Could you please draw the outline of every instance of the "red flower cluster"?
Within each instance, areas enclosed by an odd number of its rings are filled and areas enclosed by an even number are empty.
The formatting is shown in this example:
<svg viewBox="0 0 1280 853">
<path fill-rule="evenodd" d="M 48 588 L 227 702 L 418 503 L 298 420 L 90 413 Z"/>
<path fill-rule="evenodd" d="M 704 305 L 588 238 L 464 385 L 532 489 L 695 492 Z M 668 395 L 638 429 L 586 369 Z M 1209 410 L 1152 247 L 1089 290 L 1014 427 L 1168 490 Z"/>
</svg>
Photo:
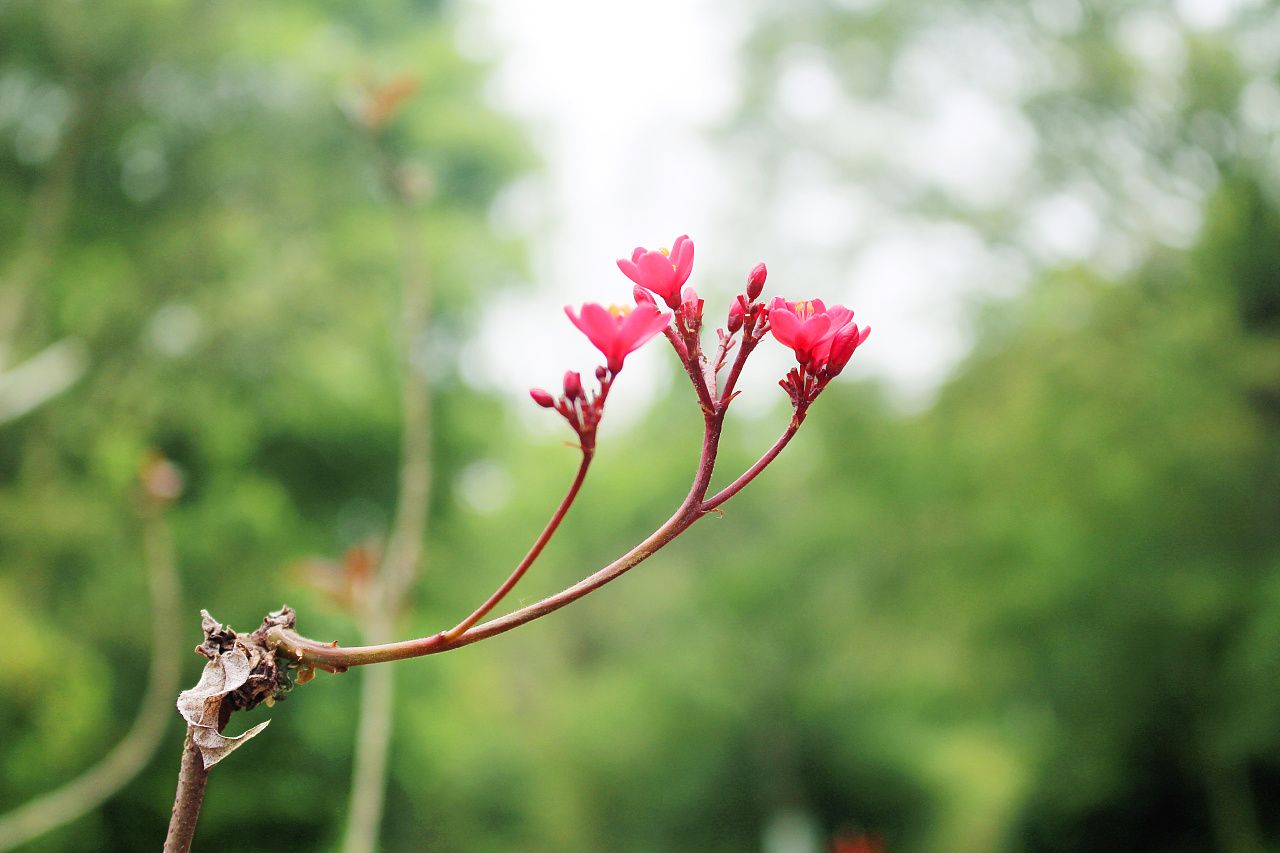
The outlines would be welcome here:
<svg viewBox="0 0 1280 853">
<path fill-rule="evenodd" d="M 583 437 L 585 446 L 592 441 L 610 383 L 622 369 L 626 356 L 664 331 L 693 382 L 706 415 L 720 415 L 736 394 L 734 388 L 746 358 L 771 330 L 774 338 L 794 351 L 798 363 L 780 383 L 791 396 L 799 418 L 831 379 L 838 375 L 871 332 L 853 323 L 853 311 L 837 304 L 828 308 L 821 299 L 794 302 L 778 296 L 766 305 L 759 301 L 769 272 L 761 262 L 748 273 L 746 290 L 737 296 L 729 310 L 725 329 L 718 330 L 719 352 L 712 357 L 703 351 L 700 335 L 704 303 L 692 286 L 686 286 L 694 260 L 694 243 L 685 235 L 678 237 L 670 250 L 636 248 L 629 259 L 618 259 L 618 267 L 634 284 L 635 308 L 585 303 L 577 311 L 566 305 L 565 314 L 604 356 L 607 364 L 596 371 L 602 389 L 596 396 L 584 393 L 578 373 L 565 374 L 565 394 L 557 399 L 541 388 L 530 392 L 537 404 L 558 410 Z M 736 346 L 736 355 L 723 389 L 717 389 L 719 372 L 726 367 Z M 656 299 L 660 299 L 674 312 L 662 312 Z"/>
<path fill-rule="evenodd" d="M 562 415 L 579 436 L 583 451 L 589 453 L 594 449 L 596 432 L 613 378 L 604 366 L 596 368 L 595 376 L 600 384 L 599 393 L 588 393 L 583 387 L 581 375 L 574 371 L 566 371 L 563 378 L 563 393 L 558 399 L 542 388 L 530 389 L 530 397 L 540 406 L 555 410 Z"/>
<path fill-rule="evenodd" d="M 861 330 L 853 321 L 854 311 L 837 304 L 827 308 L 821 299 L 792 302 L 776 296 L 769 306 L 769 320 L 772 333 L 779 342 L 794 350 L 798 363 L 808 372 L 815 375 L 825 372 L 826 376 L 833 377 L 839 374 L 849 361 L 853 353 L 870 335 L 870 327 Z"/>
</svg>

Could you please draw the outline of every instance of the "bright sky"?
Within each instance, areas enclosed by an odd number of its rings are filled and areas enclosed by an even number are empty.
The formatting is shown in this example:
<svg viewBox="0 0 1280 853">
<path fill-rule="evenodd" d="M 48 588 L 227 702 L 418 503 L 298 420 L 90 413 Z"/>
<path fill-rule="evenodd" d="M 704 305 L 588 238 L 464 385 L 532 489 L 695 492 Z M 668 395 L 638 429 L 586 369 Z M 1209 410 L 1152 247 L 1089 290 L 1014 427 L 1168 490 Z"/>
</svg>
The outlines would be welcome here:
<svg viewBox="0 0 1280 853">
<path fill-rule="evenodd" d="M 745 22 L 713 0 L 650 0 L 644 3 L 587 4 L 570 0 L 473 0 L 463 25 L 462 46 L 496 66 L 491 93 L 499 106 L 526 121 L 547 163 L 547 173 L 514 187 L 496 208 L 494 225 L 531 240 L 536 280 L 524 295 L 508 300 L 486 338 L 475 343 L 476 380 L 521 392 L 533 385 L 554 386 L 565 367 L 588 369 L 596 358 L 559 312 L 565 302 L 628 300 L 630 285 L 612 263 L 636 245 L 668 245 L 680 233 L 690 233 L 699 249 L 693 281 L 717 315 L 745 273 L 759 259 L 771 264 L 773 287 L 818 280 L 823 283 L 789 295 L 849 303 L 875 331 L 852 373 L 885 377 L 904 402 L 922 401 L 967 346 L 967 334 L 956 322 L 971 268 L 990 262 L 963 231 L 898 224 L 881 230 L 855 269 L 830 277 L 839 248 L 868 211 L 812 180 L 797 179 L 794 192 L 779 202 L 779 225 L 761 244 L 734 233 L 730 211 L 747 200 L 733 193 L 734 176 L 707 133 L 731 118 L 740 92 L 735 53 Z M 935 119 L 954 156 L 982 163 L 991 137 L 1003 132 L 998 116 L 971 115 L 984 105 L 961 102 Z M 778 96 L 797 121 L 823 133 L 825 72 L 801 63 L 779 81 Z M 630 362 L 616 400 L 625 417 L 661 379 L 654 360 L 670 355 L 653 346 Z M 773 383 L 786 368 L 786 356 L 761 348 L 743 407 L 763 408 L 773 402 Z M 531 348 L 502 346 L 512 336 L 539 344 Z M 934 152 L 923 152 L 922 163 L 935 164 Z"/>
<path fill-rule="evenodd" d="M 844 302 L 876 331 L 850 367 L 851 375 L 883 378 L 896 399 L 908 406 L 923 404 L 971 342 L 966 311 L 976 297 L 1015 292 L 1027 276 L 1026 260 L 991 251 L 973 231 L 960 223 L 910 221 L 866 188 L 836 181 L 799 152 L 772 163 L 744 163 L 710 134 L 734 114 L 740 92 L 736 50 L 748 21 L 728 0 L 654 0 L 597 4 L 570 0 L 471 0 L 463 8 L 461 47 L 494 68 L 490 96 L 531 130 L 547 169 L 512 188 L 494 208 L 494 226 L 533 245 L 533 282 L 504 303 L 484 339 L 473 342 L 474 381 L 522 394 L 531 385 L 554 389 L 565 368 L 588 371 L 599 358 L 560 312 L 566 302 L 628 302 L 631 286 L 613 264 L 638 244 L 656 248 L 687 232 L 698 246 L 693 283 L 708 300 L 708 326 L 712 325 L 757 259 L 770 264 L 770 292 Z M 1055 73 L 1033 51 L 1020 53 L 997 33 L 966 26 L 923 33 L 894 67 L 902 96 L 892 111 L 875 102 L 843 102 L 839 84 L 803 44 L 786 50 L 771 107 L 789 132 L 836 139 L 849 157 L 888 155 L 907 178 L 929 182 L 976 208 L 999 205 L 1013 193 L 1027 193 L 1035 135 L 1010 104 L 1038 75 Z M 1030 210 L 1023 238 L 1041 264 L 1116 257 L 1122 266 L 1133 254 L 1102 222 L 1086 190 L 1047 197 Z M 1216 0 L 1178 0 L 1177 8 L 1132 16 L 1133 51 L 1158 66 L 1177 59 L 1176 19 L 1209 27 L 1221 23 L 1202 19 Z M 670 354 L 653 345 L 632 358 L 614 397 L 616 415 L 634 413 L 663 374 L 655 365 Z M 780 176 L 782 191 L 761 235 L 737 231 L 734 209 L 750 202 L 750 177 Z M 762 346 L 749 394 L 767 395 L 788 362 L 781 352 L 771 363 Z M 1074 0 L 1037 0 L 1048 28 L 1074 28 Z M 1173 240 L 1185 240 L 1199 222 L 1183 215 L 1168 225 Z M 1178 212 L 1178 198 L 1163 198 L 1151 208 Z M 512 338 L 537 344 L 511 348 Z M 871 44 L 866 61 L 881 61 Z"/>
<path fill-rule="evenodd" d="M 630 302 L 631 285 L 613 263 L 637 245 L 668 245 L 682 233 L 690 233 L 698 245 L 700 272 L 710 254 L 744 249 L 710 242 L 722 175 L 702 134 L 724 120 L 733 106 L 734 86 L 731 63 L 737 33 L 717 19 L 708 0 L 651 0 L 645 3 L 587 3 L 565 0 L 525 3 L 518 0 L 473 0 L 462 30 L 462 46 L 497 66 L 490 89 L 495 102 L 530 128 L 546 164 L 545 173 L 514 186 L 495 208 L 495 227 L 527 239 L 533 247 L 533 286 L 507 300 L 488 336 L 476 343 L 477 381 L 500 377 L 499 385 L 522 392 L 532 385 L 555 388 L 565 368 L 589 371 L 600 358 L 571 325 L 560 309 L 569 302 Z M 653 345 L 628 359 L 626 375 L 614 396 L 618 409 L 632 411 L 662 377 L 656 361 L 670 354 Z M 517 350 L 501 343 L 513 335 L 538 345 Z"/>
</svg>

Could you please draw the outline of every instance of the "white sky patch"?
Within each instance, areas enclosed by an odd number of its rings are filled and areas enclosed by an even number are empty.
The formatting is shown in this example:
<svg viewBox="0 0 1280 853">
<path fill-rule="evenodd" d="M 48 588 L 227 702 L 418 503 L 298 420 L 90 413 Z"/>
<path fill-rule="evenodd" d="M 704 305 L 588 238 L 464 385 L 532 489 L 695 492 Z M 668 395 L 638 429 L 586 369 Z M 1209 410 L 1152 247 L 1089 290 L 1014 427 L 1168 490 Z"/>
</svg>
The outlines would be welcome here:
<svg viewBox="0 0 1280 853">
<path fill-rule="evenodd" d="M 966 227 L 903 221 L 871 245 L 849 272 L 845 304 L 856 306 L 856 320 L 874 329 L 866 345 L 854 358 L 862 361 L 859 366 L 888 378 L 895 400 L 908 407 L 924 405 L 958 359 L 962 358 L 972 346 L 972 331 L 964 319 L 964 304 L 979 294 L 1006 296 L 1019 290 L 1027 273 L 1016 259 L 1001 256 L 988 249 L 978 235 Z M 876 348 L 877 335 L 892 340 Z"/>
<path fill-rule="evenodd" d="M 821 53 L 809 46 L 793 49 L 781 62 L 782 70 L 775 84 L 775 97 L 784 114 L 796 120 L 810 122 L 825 122 L 841 104 L 843 97 L 840 83 L 824 61 Z"/>
<path fill-rule="evenodd" d="M 940 96 L 923 128 L 907 140 L 906 154 L 920 174 L 964 201 L 982 207 L 993 207 L 1008 200 L 1010 193 L 1016 191 L 1030 164 L 1034 143 L 1034 131 L 1016 113 L 977 91 L 954 91 Z"/>
<path fill-rule="evenodd" d="M 463 9 L 459 40 L 464 50 L 494 66 L 490 97 L 531 129 L 547 169 L 509 189 L 493 207 L 493 226 L 532 245 L 533 280 L 526 291 L 498 298 L 494 319 L 471 345 L 469 381 L 523 396 L 531 385 L 557 392 L 565 368 L 588 373 L 601 359 L 561 313 L 563 304 L 630 302 L 631 284 L 613 264 L 636 245 L 667 246 L 683 232 L 698 244 L 693 281 L 707 300 L 706 341 L 710 348 L 731 294 L 754 261 L 765 260 L 772 270 L 767 292 L 850 304 L 875 330 L 850 376 L 884 378 L 899 401 L 915 405 L 925 402 L 971 343 L 965 314 L 974 294 L 990 292 L 993 280 L 1022 280 L 964 227 L 896 222 L 890 201 L 826 167 L 788 156 L 775 163 L 746 162 L 717 146 L 711 133 L 733 116 L 741 94 L 736 52 L 750 18 L 720 0 L 674 0 L 588 4 L 567 0 L 471 0 Z M 1023 46 L 992 35 L 962 58 L 953 34 L 941 32 L 895 72 L 905 97 L 903 111 L 852 98 L 806 44 L 795 44 L 771 95 L 780 120 L 805 148 L 837 147 L 843 156 L 874 160 L 889 152 L 908 170 L 973 204 L 995 204 L 1023 181 L 1034 151 L 1034 133 L 1007 102 L 1034 72 Z M 621 420 L 639 412 L 669 374 L 660 365 L 673 357 L 661 341 L 631 356 L 611 399 L 611 414 Z M 754 201 L 742 188 L 776 174 L 784 188 L 769 215 L 775 230 L 753 239 L 736 228 L 733 212 Z M 773 402 L 775 381 L 789 365 L 782 348 L 761 346 L 748 370 L 745 387 L 761 410 Z M 1041 2 L 1048 10 L 1069 18 L 1073 2 Z M 529 403 L 528 423 L 553 421 Z"/>
<path fill-rule="evenodd" d="M 1280 88 L 1270 79 L 1259 78 L 1253 80 L 1245 87 L 1240 100 L 1240 111 L 1246 125 L 1256 133 L 1267 134 L 1280 131 Z"/>
<path fill-rule="evenodd" d="M 1221 28 L 1231 23 L 1238 14 L 1246 9 L 1257 6 L 1260 0 L 1177 0 L 1174 4 L 1179 15 L 1188 26 L 1201 30 L 1209 30 Z"/>
<path fill-rule="evenodd" d="M 1159 11 L 1152 9 L 1140 9 L 1125 15 L 1120 22 L 1117 34 L 1118 41 L 1128 54 L 1138 60 L 1150 72 L 1165 77 L 1174 76 L 1182 72 L 1187 60 L 1187 46 L 1177 20 L 1167 11 Z"/>
<path fill-rule="evenodd" d="M 1060 194 L 1049 198 L 1034 207 L 1026 224 L 1025 241 L 1050 264 L 1069 264 L 1083 261 L 1095 251 L 1102 235 L 1102 227 L 1098 217 L 1091 207 L 1078 195 Z"/>
<path fill-rule="evenodd" d="M 650 0 L 644 3 L 590 4 L 567 0 L 526 3 L 516 0 L 475 0 L 464 8 L 460 39 L 464 50 L 496 65 L 490 93 L 498 106 L 529 125 L 546 164 L 545 174 L 518 185 L 505 195 L 494 212 L 495 224 L 534 243 L 532 295 L 503 297 L 495 319 L 474 347 L 481 369 L 471 373 L 471 381 L 522 393 L 531 385 L 557 392 L 564 369 L 577 369 L 586 377 L 601 358 L 563 315 L 562 305 L 586 302 L 630 304 L 632 284 L 614 265 L 637 245 L 668 246 L 683 232 L 694 238 L 704 271 L 708 252 L 731 247 L 709 245 L 718 201 L 726 193 L 725 176 L 704 134 L 730 117 L 738 92 L 733 57 L 739 35 L 716 6 L 706 0 Z M 631 356 L 611 398 L 611 415 L 623 419 L 644 406 L 628 390 L 651 394 L 664 379 L 657 358 L 670 357 L 660 341 Z"/>
</svg>

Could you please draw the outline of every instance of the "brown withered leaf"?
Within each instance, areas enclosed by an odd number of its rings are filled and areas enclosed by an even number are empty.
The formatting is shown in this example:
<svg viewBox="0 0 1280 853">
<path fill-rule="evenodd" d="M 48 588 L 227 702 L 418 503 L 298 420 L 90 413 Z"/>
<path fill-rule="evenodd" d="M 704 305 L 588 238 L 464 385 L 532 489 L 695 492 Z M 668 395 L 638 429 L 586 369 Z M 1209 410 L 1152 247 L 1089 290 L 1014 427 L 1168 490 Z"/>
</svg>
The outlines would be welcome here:
<svg viewBox="0 0 1280 853">
<path fill-rule="evenodd" d="M 177 701 L 177 709 L 189 726 L 193 741 L 200 750 L 205 770 L 209 769 L 265 728 L 270 721 L 266 721 L 237 736 L 227 737 L 220 732 L 231 709 L 231 704 L 224 708 L 229 696 L 241 688 L 250 680 L 255 663 L 251 661 L 243 645 L 235 642 L 233 633 L 216 622 L 206 612 L 202 612 L 206 642 L 198 649 L 209 657 L 197 685 L 181 693 Z M 217 649 L 230 645 L 224 652 Z"/>
<path fill-rule="evenodd" d="M 410 74 L 403 74 L 388 82 L 372 88 L 367 94 L 360 118 L 365 125 L 374 130 L 378 130 L 393 120 L 410 98 L 418 92 L 422 81 L 417 76 Z"/>
<path fill-rule="evenodd" d="M 266 720 L 236 736 L 227 737 L 213 729 L 191 726 L 192 740 L 200 750 L 203 764 L 207 771 L 233 751 L 259 733 L 268 726 L 270 720 Z"/>
</svg>

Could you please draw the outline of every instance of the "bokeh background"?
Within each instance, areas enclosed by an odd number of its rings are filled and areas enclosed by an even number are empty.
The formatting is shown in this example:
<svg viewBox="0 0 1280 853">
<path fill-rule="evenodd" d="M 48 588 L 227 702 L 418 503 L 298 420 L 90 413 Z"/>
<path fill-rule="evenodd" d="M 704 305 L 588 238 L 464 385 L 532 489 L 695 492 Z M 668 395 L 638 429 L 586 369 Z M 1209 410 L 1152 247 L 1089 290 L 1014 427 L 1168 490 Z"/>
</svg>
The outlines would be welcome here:
<svg viewBox="0 0 1280 853">
<path fill-rule="evenodd" d="M 411 331 L 412 365 L 431 384 L 431 494 L 423 570 L 395 634 L 421 635 L 456 621 L 494 587 L 523 552 L 573 473 L 564 427 L 521 395 L 595 361 L 559 311 L 565 301 L 624 301 L 630 289 L 612 259 L 689 231 L 699 247 L 694 279 L 715 319 L 758 259 L 770 263 L 769 292 L 846 302 L 876 330 L 785 455 L 745 493 L 628 577 L 556 616 L 459 652 L 397 665 L 386 808 L 377 843 L 386 851 L 941 851 L 1280 851 L 1280 7 L 1265 0 L 861 0 L 586 4 L 505 0 L 232 3 L 177 0 L 3 0 L 0 14 L 0 811 L 7 811 L 91 768 L 126 732 L 142 704 L 152 652 L 147 570 L 169 530 L 181 585 L 177 655 L 184 685 L 196 681 L 199 607 L 243 630 L 284 601 L 299 609 L 303 633 L 357 643 L 362 627 L 329 584 L 392 524 L 400 473 L 400 309 L 407 250 L 420 246 L 433 300 L 429 325 Z M 232 725 L 271 718 L 272 728 L 213 772 L 197 850 L 338 850 L 343 844 L 362 674 L 325 676 Z M 532 602 L 603 565 L 661 522 L 684 494 L 696 455 L 700 418 L 671 356 L 655 345 L 627 364 L 584 497 L 512 603 Z M 183 727 L 174 713 L 143 770 L 100 807 L 24 848 L 53 851 L 156 849 L 168 818 Z M 782 352 L 759 356 L 724 444 L 722 477 L 749 465 L 787 421 Z M 139 494 L 138 465 L 154 450 L 179 466 L 185 489 L 161 514 Z"/>
</svg>

